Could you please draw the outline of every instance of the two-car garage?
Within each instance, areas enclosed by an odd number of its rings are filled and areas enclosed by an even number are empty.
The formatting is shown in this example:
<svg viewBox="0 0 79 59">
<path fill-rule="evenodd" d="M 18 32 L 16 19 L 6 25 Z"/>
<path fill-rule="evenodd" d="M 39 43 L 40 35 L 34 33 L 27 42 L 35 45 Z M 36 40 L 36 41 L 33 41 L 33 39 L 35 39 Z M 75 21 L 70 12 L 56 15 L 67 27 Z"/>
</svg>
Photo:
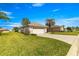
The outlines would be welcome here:
<svg viewBox="0 0 79 59">
<path fill-rule="evenodd" d="M 30 28 L 30 33 L 33 34 L 42 34 L 47 32 L 47 30 L 45 29 L 34 29 Z"/>
</svg>

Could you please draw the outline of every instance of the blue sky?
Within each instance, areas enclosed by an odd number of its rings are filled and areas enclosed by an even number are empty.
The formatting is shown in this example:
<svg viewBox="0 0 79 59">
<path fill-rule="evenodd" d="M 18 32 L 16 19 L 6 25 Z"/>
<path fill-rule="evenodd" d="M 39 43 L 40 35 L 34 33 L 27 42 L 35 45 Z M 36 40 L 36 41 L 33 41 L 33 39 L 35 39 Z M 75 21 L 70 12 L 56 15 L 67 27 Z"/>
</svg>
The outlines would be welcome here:
<svg viewBox="0 0 79 59">
<path fill-rule="evenodd" d="M 28 17 L 31 22 L 36 22 L 41 24 L 45 24 L 46 19 L 49 18 L 54 18 L 56 22 L 56 25 L 65 25 L 66 27 L 69 26 L 79 26 L 79 4 L 75 3 L 12 3 L 14 4 L 10 3 L 6 4 L 8 3 L 0 3 L 0 11 L 4 12 L 9 16 L 11 20 L 8 22 L 1 20 L 0 21 L 0 27 L 5 27 L 3 28 L 11 29 L 12 27 L 16 27 L 17 25 L 17 27 L 21 26 L 21 22 L 24 17 Z"/>
</svg>

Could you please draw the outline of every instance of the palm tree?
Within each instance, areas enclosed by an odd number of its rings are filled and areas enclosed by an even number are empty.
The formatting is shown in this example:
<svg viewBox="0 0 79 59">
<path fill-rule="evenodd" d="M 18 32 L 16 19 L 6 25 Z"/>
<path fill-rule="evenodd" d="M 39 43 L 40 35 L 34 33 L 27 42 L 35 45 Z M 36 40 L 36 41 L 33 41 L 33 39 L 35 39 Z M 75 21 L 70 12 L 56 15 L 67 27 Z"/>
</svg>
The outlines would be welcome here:
<svg viewBox="0 0 79 59">
<path fill-rule="evenodd" d="M 30 22 L 28 18 L 23 18 L 22 22 L 22 26 L 23 30 L 21 31 L 25 34 L 29 34 L 29 31 L 28 24 L 30 24 Z"/>
<path fill-rule="evenodd" d="M 0 12 L 0 19 L 3 20 L 9 20 L 9 18 L 6 13 L 2 12 Z M 0 31 L 0 35 L 2 32 L 3 31 Z"/>
<path fill-rule="evenodd" d="M 30 24 L 30 22 L 28 18 L 23 18 L 22 23 L 23 28 L 24 27 L 28 27 L 28 24 Z"/>
<path fill-rule="evenodd" d="M 9 18 L 6 13 L 2 12 L 0 12 L 0 19 L 7 20 L 9 20 Z"/>
<path fill-rule="evenodd" d="M 54 19 L 47 19 L 46 24 L 47 27 L 48 25 L 48 32 L 51 32 L 51 27 L 55 25 L 55 23 Z"/>
</svg>

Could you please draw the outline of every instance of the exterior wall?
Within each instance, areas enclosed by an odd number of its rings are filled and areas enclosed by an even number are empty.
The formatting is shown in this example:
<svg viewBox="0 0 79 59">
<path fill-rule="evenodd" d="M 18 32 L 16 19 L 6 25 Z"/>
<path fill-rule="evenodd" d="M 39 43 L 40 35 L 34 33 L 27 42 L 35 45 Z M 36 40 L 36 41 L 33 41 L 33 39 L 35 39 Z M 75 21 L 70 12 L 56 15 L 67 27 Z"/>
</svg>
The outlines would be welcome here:
<svg viewBox="0 0 79 59">
<path fill-rule="evenodd" d="M 55 27 L 51 29 L 53 30 L 51 31 L 55 32 L 59 32 L 60 31 L 60 27 Z"/>
<path fill-rule="evenodd" d="M 50 29 L 50 32 L 60 32 L 61 31 L 60 27 L 54 27 L 50 28 L 51 29 L 47 28 L 48 33 Z"/>
<path fill-rule="evenodd" d="M 24 33 L 29 33 L 29 28 L 27 27 L 23 28 L 22 28 L 18 31 L 20 32 L 26 34 Z"/>
<path fill-rule="evenodd" d="M 30 34 L 42 34 L 50 31 L 47 31 L 50 29 L 47 27 L 27 27 L 25 28 L 21 28 L 19 32 L 26 33 L 30 32 Z M 58 26 L 56 27 L 52 27 L 50 32 L 57 32 L 64 31 L 65 30 L 63 26 Z"/>
<path fill-rule="evenodd" d="M 3 33 L 7 33 L 11 31 L 9 31 L 3 31 Z"/>
<path fill-rule="evenodd" d="M 59 26 L 57 27 L 52 27 L 50 32 L 57 32 L 64 31 L 65 30 L 63 26 Z M 49 28 L 46 29 L 49 30 Z M 49 31 L 48 30 L 48 32 L 49 32 Z"/>
<path fill-rule="evenodd" d="M 30 34 L 40 34 L 48 32 L 47 31 L 47 29 L 37 29 L 29 28 L 30 32 Z"/>
<path fill-rule="evenodd" d="M 61 31 L 65 31 L 65 30 L 64 26 L 61 26 L 60 29 Z"/>
</svg>

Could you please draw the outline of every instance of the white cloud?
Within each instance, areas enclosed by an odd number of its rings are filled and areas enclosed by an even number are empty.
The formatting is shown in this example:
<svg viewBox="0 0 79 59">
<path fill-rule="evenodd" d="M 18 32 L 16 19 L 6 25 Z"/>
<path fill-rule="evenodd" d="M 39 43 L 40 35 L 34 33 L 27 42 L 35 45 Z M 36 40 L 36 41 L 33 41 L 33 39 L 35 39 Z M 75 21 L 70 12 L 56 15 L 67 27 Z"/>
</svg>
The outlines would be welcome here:
<svg viewBox="0 0 79 59">
<path fill-rule="evenodd" d="M 55 9 L 51 11 L 56 12 L 60 10 L 61 9 Z"/>
<path fill-rule="evenodd" d="M 19 23 L 15 23 L 9 22 L 8 23 L 0 25 L 1 26 L 7 26 L 14 27 L 18 27 L 23 26 Z"/>
<path fill-rule="evenodd" d="M 1 12 L 3 12 L 7 14 L 7 15 L 11 15 L 12 13 L 13 12 L 3 11 L 4 10 L 0 11 Z"/>
<path fill-rule="evenodd" d="M 12 12 L 8 12 L 8 11 L 1 10 L 0 12 L 3 12 L 7 14 L 9 18 L 16 18 L 14 17 L 9 15 L 12 15 Z"/>
<path fill-rule="evenodd" d="M 20 27 L 22 25 L 19 23 L 13 23 L 7 26 L 16 27 Z"/>
<path fill-rule="evenodd" d="M 79 21 L 79 17 L 75 17 L 71 18 L 67 18 L 61 19 L 56 20 L 56 24 L 60 25 L 71 26 L 79 26 L 79 22 L 78 24 Z"/>
<path fill-rule="evenodd" d="M 34 7 L 40 7 L 44 5 L 43 3 L 35 3 L 31 5 Z"/>
<path fill-rule="evenodd" d="M 16 18 L 12 16 L 7 16 L 12 19 L 12 18 Z"/>
<path fill-rule="evenodd" d="M 68 21 L 79 21 L 79 17 L 75 17 L 66 19 L 64 20 Z"/>
</svg>

